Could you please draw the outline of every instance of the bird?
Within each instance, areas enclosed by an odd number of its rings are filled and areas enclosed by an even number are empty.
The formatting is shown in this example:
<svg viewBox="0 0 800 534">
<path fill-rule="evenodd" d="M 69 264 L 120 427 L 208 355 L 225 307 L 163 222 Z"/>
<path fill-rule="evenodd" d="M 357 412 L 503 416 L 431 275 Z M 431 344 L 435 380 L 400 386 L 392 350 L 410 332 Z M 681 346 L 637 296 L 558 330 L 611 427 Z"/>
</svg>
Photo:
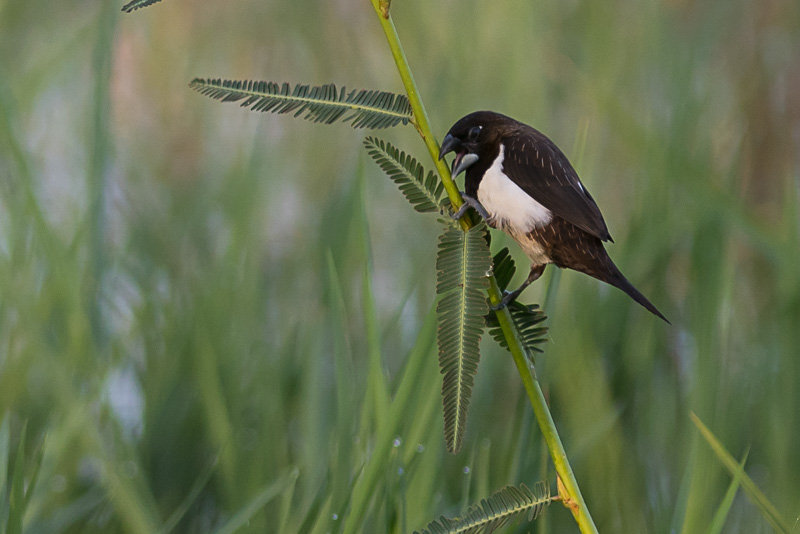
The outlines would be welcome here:
<svg viewBox="0 0 800 534">
<path fill-rule="evenodd" d="M 613 241 L 598 205 L 580 180 L 565 154 L 546 136 L 534 128 L 505 115 L 489 111 L 477 111 L 463 117 L 452 126 L 443 140 L 439 154 L 439 161 L 453 151 L 452 176 L 465 172 L 465 189 L 462 194 L 464 203 L 452 217 L 459 220 L 469 208 L 475 209 L 491 227 L 503 231 L 515 240 L 531 261 L 530 274 L 518 289 L 505 293 L 495 309 L 501 309 L 516 299 L 527 287 L 541 276 L 548 264 L 581 272 L 620 289 L 640 305 L 669 324 L 669 320 L 639 291 L 626 279 L 605 250 L 604 243 Z"/>
</svg>

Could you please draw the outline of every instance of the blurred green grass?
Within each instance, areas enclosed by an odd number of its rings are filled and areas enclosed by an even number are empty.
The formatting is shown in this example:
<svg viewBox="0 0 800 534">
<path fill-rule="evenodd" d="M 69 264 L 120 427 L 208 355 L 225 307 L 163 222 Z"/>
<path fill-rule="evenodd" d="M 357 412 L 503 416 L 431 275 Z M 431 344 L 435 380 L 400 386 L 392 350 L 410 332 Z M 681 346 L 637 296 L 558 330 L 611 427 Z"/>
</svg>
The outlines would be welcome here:
<svg viewBox="0 0 800 534">
<path fill-rule="evenodd" d="M 507 484 L 553 479 L 542 471 L 540 437 L 511 360 L 486 337 L 463 452 L 454 458 L 444 452 L 438 372 L 431 319 L 437 223 L 416 214 L 360 147 L 365 132 L 249 112 L 203 98 L 186 87 L 195 75 L 402 90 L 369 2 L 240 2 L 202 6 L 171 0 L 123 17 L 117 4 L 0 2 L 0 414 L 8 414 L 12 452 L 26 421 L 29 452 L 47 435 L 41 471 L 25 520 L 25 532 L 227 532 L 406 532 L 442 514 L 451 515 Z M 589 507 L 601 532 L 706 532 L 731 479 L 698 435 L 687 414 L 694 410 L 737 459 L 749 448 L 746 470 L 791 524 L 800 513 L 800 364 L 800 209 L 800 6 L 788 0 L 759 4 L 736 1 L 500 2 L 394 2 L 394 18 L 435 128 L 441 134 L 459 117 L 478 108 L 504 112 L 547 132 L 567 153 L 603 210 L 616 242 L 609 251 L 623 271 L 674 323 L 661 325 L 620 293 L 573 272 L 560 273 L 547 307 L 551 338 L 537 368 Z M 757 509 L 740 494 L 735 498 L 724 532 L 769 532 Z M 425 161 L 423 146 L 409 127 L 378 134 Z M 548 532 L 576 531 L 568 511 L 554 507 L 545 513 Z M 553 270 L 523 298 L 542 302 Z M 495 233 L 494 250 L 509 242 Z M 521 266 L 528 262 L 510 245 Z"/>
</svg>

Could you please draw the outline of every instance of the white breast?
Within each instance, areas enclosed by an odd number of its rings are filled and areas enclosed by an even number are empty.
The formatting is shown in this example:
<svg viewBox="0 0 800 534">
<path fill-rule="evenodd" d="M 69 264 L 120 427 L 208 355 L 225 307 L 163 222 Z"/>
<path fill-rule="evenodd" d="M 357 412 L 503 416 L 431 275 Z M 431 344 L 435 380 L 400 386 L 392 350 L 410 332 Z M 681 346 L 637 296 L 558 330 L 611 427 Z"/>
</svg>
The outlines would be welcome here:
<svg viewBox="0 0 800 534">
<path fill-rule="evenodd" d="M 494 227 L 504 228 L 511 233 L 523 234 L 529 232 L 534 228 L 548 225 L 552 219 L 552 212 L 535 200 L 512 181 L 503 171 L 503 166 L 505 147 L 501 143 L 499 154 L 483 177 L 479 185 L 477 194 L 478 200 L 486 210 L 490 217 L 490 222 Z"/>
</svg>

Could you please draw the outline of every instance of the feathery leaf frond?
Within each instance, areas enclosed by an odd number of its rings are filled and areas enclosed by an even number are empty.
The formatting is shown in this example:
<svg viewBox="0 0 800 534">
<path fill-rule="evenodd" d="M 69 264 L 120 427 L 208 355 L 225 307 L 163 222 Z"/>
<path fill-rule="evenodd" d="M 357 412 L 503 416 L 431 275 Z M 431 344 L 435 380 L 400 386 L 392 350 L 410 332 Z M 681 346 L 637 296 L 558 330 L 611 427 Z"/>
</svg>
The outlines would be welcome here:
<svg viewBox="0 0 800 534">
<path fill-rule="evenodd" d="M 162 0 L 132 0 L 122 7 L 122 12 L 129 13 L 138 9 L 143 8 L 158 2 Z"/>
<path fill-rule="evenodd" d="M 461 449 L 466 423 L 466 417 L 480 355 L 479 344 L 485 324 L 484 316 L 489 312 L 486 293 L 489 283 L 487 275 L 491 265 L 491 258 L 486 241 L 486 225 L 482 223 L 465 231 L 452 224 L 446 227 L 439 240 L 437 262 L 437 293 L 441 298 L 437 306 L 439 361 L 441 372 L 444 376 L 442 390 L 444 413 L 444 426 L 445 440 L 449 451 L 455 454 Z"/>
<path fill-rule="evenodd" d="M 507 305 L 529 363 L 534 364 L 534 352 L 543 353 L 536 345 L 546 342 L 547 327 L 538 326 L 547 318 L 537 304 L 527 305 L 515 301 Z M 507 248 L 504 248 L 493 257 L 493 271 L 500 290 L 504 291 L 508 286 L 516 271 L 515 263 Z M 489 334 L 504 348 L 508 349 L 508 343 L 500 326 L 495 312 L 491 311 L 486 317 L 486 322 L 489 329 Z"/>
<path fill-rule="evenodd" d="M 493 272 L 500 291 L 505 291 L 510 283 L 516 271 L 515 262 L 511 256 L 508 248 L 505 247 L 493 256 Z"/>
<path fill-rule="evenodd" d="M 491 533 L 513 520 L 520 518 L 527 513 L 528 521 L 532 521 L 555 499 L 550 494 L 549 487 L 543 482 L 538 482 L 532 491 L 524 484 L 518 486 L 507 486 L 487 499 L 483 499 L 479 504 L 475 504 L 470 507 L 464 516 L 451 519 L 443 517 L 430 523 L 424 530 L 416 532 L 414 534 L 464 534 Z"/>
<path fill-rule="evenodd" d="M 293 90 L 288 83 L 279 84 L 271 82 L 257 81 L 208 80 L 197 78 L 190 83 L 190 87 L 207 96 L 225 102 L 237 102 L 241 100 L 241 107 L 248 107 L 254 111 L 271 112 L 280 114 L 293 113 L 295 117 L 303 116 L 304 119 L 319 123 L 331 124 L 338 121 L 349 122 L 355 128 L 380 129 L 408 123 L 412 116 L 411 107 L 406 96 L 383 91 L 365 90 L 348 92 L 343 86 L 339 92 L 334 84 L 310 87 L 309 85 L 295 85 Z"/>
<path fill-rule="evenodd" d="M 444 188 L 443 184 L 432 171 L 428 171 L 427 177 L 423 178 L 425 171 L 422 165 L 418 163 L 416 159 L 399 150 L 389 143 L 377 138 L 367 137 L 363 142 L 370 155 L 389 177 L 398 185 L 400 190 L 416 211 L 421 212 L 434 212 L 439 210 L 440 199 Z"/>
<path fill-rule="evenodd" d="M 537 304 L 525 305 L 515 301 L 508 305 L 511 316 L 530 363 L 534 363 L 534 353 L 540 353 L 544 351 L 536 346 L 547 341 L 546 335 L 548 331 L 547 327 L 538 325 L 546 320 L 546 316 Z M 504 348 L 508 349 L 508 343 L 493 311 L 486 318 L 490 335 Z"/>
</svg>

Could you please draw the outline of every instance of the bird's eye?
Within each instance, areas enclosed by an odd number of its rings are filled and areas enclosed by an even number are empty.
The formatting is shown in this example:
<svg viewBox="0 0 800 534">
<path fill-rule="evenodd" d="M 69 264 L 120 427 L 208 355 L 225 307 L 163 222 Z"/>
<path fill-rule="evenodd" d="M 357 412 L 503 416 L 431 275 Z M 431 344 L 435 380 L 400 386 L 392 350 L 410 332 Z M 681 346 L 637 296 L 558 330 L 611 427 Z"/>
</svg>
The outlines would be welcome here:
<svg viewBox="0 0 800 534">
<path fill-rule="evenodd" d="M 473 140 L 473 141 L 477 139 L 481 131 L 482 127 L 480 126 L 476 126 L 474 127 L 473 127 L 469 130 L 468 135 L 469 140 Z"/>
</svg>

